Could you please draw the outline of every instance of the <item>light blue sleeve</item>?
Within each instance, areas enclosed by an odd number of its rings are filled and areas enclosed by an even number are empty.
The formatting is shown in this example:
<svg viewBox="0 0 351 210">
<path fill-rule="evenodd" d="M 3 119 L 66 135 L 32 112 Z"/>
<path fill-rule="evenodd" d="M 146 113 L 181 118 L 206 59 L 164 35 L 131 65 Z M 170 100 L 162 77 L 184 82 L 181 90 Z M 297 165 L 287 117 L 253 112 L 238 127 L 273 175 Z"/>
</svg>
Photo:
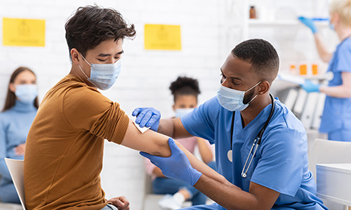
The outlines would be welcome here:
<svg viewBox="0 0 351 210">
<path fill-rule="evenodd" d="M 351 72 L 351 40 L 350 38 L 347 40 L 345 40 L 346 43 L 341 44 L 340 49 L 335 53 L 337 53 L 337 57 L 336 64 L 334 71 L 339 72 Z"/>
<path fill-rule="evenodd" d="M 275 131 L 265 131 L 268 133 L 262 142 L 262 151 L 261 156 L 255 169 L 252 176 L 251 182 L 261 185 L 283 194 L 294 196 L 300 187 L 302 182 L 304 166 L 305 165 L 304 158 L 307 158 L 304 152 L 302 135 L 296 130 L 286 128 L 282 128 Z"/>
<path fill-rule="evenodd" d="M 181 118 L 182 123 L 186 130 L 192 135 L 200 137 L 206 139 L 212 144 L 214 143 L 215 135 L 215 125 L 218 118 L 220 105 L 219 104 L 216 97 L 215 97 L 211 99 L 202 104 L 197 108 L 196 108 L 191 112 Z"/>
<path fill-rule="evenodd" d="M 2 177 L 0 178 L 5 178 L 11 180 L 11 177 L 4 158 L 7 157 L 7 151 L 6 134 L 5 129 L 6 129 L 3 121 L 1 119 L 0 122 L 0 173 Z M 0 116 L 0 117 L 4 117 L 2 116 Z"/>
</svg>

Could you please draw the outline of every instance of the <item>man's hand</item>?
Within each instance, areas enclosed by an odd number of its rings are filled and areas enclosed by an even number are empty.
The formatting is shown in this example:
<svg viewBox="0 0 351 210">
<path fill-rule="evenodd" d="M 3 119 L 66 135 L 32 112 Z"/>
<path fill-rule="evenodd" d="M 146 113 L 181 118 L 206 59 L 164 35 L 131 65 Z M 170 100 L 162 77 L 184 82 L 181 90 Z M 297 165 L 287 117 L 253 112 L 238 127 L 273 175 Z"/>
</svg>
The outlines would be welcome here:
<svg viewBox="0 0 351 210">
<path fill-rule="evenodd" d="M 149 159 L 155 165 L 161 169 L 164 175 L 170 178 L 179 179 L 184 181 L 193 186 L 200 178 L 202 174 L 191 166 L 189 160 L 183 151 L 178 147 L 173 139 L 169 137 L 168 143 L 172 153 L 170 157 L 164 157 L 154 156 L 144 152 L 140 152 L 141 155 Z"/>
<path fill-rule="evenodd" d="M 129 205 L 129 201 L 127 200 L 125 196 L 119 196 L 121 197 L 117 197 L 107 200 L 108 203 L 110 203 L 118 208 L 118 210 L 128 210 L 130 209 Z"/>
<path fill-rule="evenodd" d="M 23 156 L 25 153 L 25 143 L 19 145 L 13 150 L 15 150 L 15 154 L 19 156 Z"/>
<path fill-rule="evenodd" d="M 137 108 L 132 112 L 132 116 L 136 116 L 137 117 L 135 121 L 136 124 L 140 124 L 138 125 L 142 128 L 146 126 L 146 127 L 150 127 L 150 129 L 156 132 L 157 132 L 160 121 L 161 115 L 161 113 L 157 110 L 151 107 L 146 107 L 148 108 Z"/>
</svg>

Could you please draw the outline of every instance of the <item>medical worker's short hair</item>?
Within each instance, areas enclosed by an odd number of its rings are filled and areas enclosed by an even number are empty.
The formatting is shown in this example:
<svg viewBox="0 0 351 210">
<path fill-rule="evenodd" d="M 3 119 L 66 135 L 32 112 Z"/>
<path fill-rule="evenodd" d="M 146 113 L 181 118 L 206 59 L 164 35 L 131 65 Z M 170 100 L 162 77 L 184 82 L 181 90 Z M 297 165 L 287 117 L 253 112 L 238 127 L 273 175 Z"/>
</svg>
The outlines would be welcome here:
<svg viewBox="0 0 351 210">
<path fill-rule="evenodd" d="M 350 27 L 351 27 L 351 0 L 333 0 L 330 4 L 329 8 L 329 12 L 332 14 L 335 13 L 339 14 L 339 15 L 341 22 Z"/>
<path fill-rule="evenodd" d="M 259 76 L 261 80 L 265 80 L 271 83 L 276 77 L 278 73 L 279 67 L 279 57 L 275 49 L 269 42 L 262 39 L 252 39 L 242 42 L 235 47 L 232 51 L 233 56 L 251 64 L 251 69 Z"/>
<path fill-rule="evenodd" d="M 116 41 L 120 39 L 124 39 L 126 37 L 133 37 L 136 33 L 135 29 L 133 24 L 129 25 L 125 21 L 120 13 L 114 9 L 102 8 L 96 5 L 91 5 L 87 6 L 78 8 L 73 16 L 67 21 L 65 25 L 66 35 L 66 40 L 70 51 L 72 48 L 76 48 L 84 57 L 87 51 L 94 48 L 102 42 L 108 40 L 113 39 Z"/>
</svg>

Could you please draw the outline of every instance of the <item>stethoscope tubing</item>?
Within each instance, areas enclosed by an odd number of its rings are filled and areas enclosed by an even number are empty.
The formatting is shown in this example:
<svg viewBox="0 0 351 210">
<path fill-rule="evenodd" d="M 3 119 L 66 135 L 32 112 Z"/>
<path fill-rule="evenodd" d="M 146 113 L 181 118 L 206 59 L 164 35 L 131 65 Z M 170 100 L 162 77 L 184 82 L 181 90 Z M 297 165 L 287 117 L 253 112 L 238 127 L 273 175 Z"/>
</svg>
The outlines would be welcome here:
<svg viewBox="0 0 351 210">
<path fill-rule="evenodd" d="M 270 94 L 269 94 L 271 98 L 272 102 L 272 105 L 269 116 L 267 120 L 262 128 L 259 132 L 254 141 L 252 145 L 249 153 L 247 157 L 241 173 L 241 175 L 244 179 L 247 175 L 247 173 L 250 167 L 254 157 L 256 154 L 258 147 L 261 143 L 263 134 L 271 119 L 275 110 L 275 106 L 274 97 Z M 234 118 L 235 112 L 233 112 L 232 124 L 231 131 L 231 146 L 232 148 L 233 134 Z M 249 160 L 251 153 L 252 155 L 250 162 Z M 254 149 L 254 152 L 252 153 L 253 149 Z"/>
</svg>

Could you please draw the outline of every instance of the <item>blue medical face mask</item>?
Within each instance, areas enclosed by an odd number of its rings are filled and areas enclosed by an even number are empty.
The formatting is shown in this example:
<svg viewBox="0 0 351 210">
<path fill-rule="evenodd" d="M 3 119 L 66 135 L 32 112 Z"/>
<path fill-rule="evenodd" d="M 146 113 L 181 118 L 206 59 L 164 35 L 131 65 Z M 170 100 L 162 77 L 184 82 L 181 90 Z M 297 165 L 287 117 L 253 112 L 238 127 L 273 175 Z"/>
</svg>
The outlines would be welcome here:
<svg viewBox="0 0 351 210">
<path fill-rule="evenodd" d="M 16 89 L 15 94 L 18 100 L 23 103 L 28 104 L 29 104 L 33 103 L 35 98 L 39 95 L 38 94 L 37 86 L 33 84 L 26 84 L 22 85 L 16 85 Z"/>
<path fill-rule="evenodd" d="M 193 112 L 193 108 L 180 108 L 175 110 L 176 117 L 181 117 L 191 112 L 192 110 Z"/>
<path fill-rule="evenodd" d="M 93 84 L 96 87 L 102 90 L 106 90 L 113 86 L 121 72 L 121 59 L 116 62 L 112 64 L 96 64 L 90 63 L 86 60 L 82 54 L 81 55 L 85 62 L 87 62 L 91 67 L 90 73 L 90 77 L 87 76 L 79 65 L 78 65 L 80 69 L 87 78 L 87 80 Z"/>
<path fill-rule="evenodd" d="M 246 91 L 241 91 L 225 87 L 222 84 L 217 92 L 217 98 L 221 106 L 226 109 L 230 111 L 241 111 L 247 108 L 248 107 L 250 102 L 254 100 L 257 96 L 258 95 L 255 96 L 246 104 L 243 103 L 245 93 L 251 90 L 259 84 L 262 82 L 260 81 L 252 87 Z"/>
<path fill-rule="evenodd" d="M 329 23 L 329 28 L 334 31 L 335 31 L 335 25 L 330 22 Z"/>
</svg>

